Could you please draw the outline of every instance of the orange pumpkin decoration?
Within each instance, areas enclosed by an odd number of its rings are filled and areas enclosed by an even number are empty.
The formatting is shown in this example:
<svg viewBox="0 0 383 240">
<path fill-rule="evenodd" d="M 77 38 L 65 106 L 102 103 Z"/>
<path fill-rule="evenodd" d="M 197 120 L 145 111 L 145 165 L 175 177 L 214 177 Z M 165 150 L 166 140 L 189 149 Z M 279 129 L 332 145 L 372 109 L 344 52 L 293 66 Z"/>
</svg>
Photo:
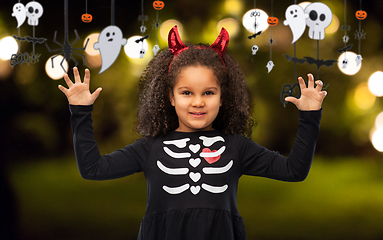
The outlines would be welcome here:
<svg viewBox="0 0 383 240">
<path fill-rule="evenodd" d="M 361 10 L 357 10 L 355 15 L 358 20 L 364 20 L 367 16 L 367 15 L 366 11 Z"/>
<path fill-rule="evenodd" d="M 93 18 L 91 14 L 86 13 L 84 14 L 83 14 L 81 18 L 83 22 L 87 23 L 91 22 Z"/>
<path fill-rule="evenodd" d="M 163 1 L 154 1 L 153 4 L 154 9 L 158 10 L 162 10 L 163 9 L 165 4 L 164 3 Z"/>
<path fill-rule="evenodd" d="M 271 26 L 274 26 L 278 24 L 279 21 L 277 17 L 270 17 L 267 19 L 267 23 Z"/>
</svg>

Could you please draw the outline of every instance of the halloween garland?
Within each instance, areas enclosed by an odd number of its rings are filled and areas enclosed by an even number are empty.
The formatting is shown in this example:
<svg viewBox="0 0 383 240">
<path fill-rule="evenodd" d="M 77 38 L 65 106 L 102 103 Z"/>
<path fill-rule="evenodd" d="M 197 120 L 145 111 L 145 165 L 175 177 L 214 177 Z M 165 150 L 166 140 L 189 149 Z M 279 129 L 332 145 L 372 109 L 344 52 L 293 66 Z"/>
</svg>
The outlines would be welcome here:
<svg viewBox="0 0 383 240">
<path fill-rule="evenodd" d="M 47 39 L 43 38 L 35 38 L 35 27 L 39 25 L 39 20 L 43 14 L 43 8 L 41 4 L 35 1 L 31 1 L 24 6 L 20 1 L 13 6 L 13 12 L 11 16 L 16 18 L 18 31 L 18 36 L 14 35 L 13 34 L 13 38 L 17 40 L 18 44 L 18 51 L 16 54 L 12 54 L 10 60 L 10 65 L 12 68 L 16 65 L 25 63 L 32 64 L 39 62 L 39 58 L 42 54 L 35 54 L 35 43 L 43 44 Z M 27 24 L 32 26 L 33 32 L 32 37 L 28 36 L 20 37 L 20 28 L 28 17 Z M 28 52 L 20 53 L 20 43 L 25 41 L 31 43 L 32 43 L 32 52 L 30 55 Z"/>
</svg>

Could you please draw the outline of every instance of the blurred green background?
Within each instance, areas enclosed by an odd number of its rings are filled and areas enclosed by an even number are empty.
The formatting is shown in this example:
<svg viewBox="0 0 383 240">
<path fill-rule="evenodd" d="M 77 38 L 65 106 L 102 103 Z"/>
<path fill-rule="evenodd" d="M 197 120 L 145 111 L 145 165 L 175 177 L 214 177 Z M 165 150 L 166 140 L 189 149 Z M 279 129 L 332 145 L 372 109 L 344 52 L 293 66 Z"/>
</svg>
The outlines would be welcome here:
<svg viewBox="0 0 383 240">
<path fill-rule="evenodd" d="M 45 64 L 52 55 L 44 45 L 36 44 L 36 52 L 41 55 L 38 63 L 17 65 L 11 68 L 8 61 L 0 60 L 0 132 L 1 220 L 5 222 L 0 230 L 0 239 L 46 240 L 51 239 L 136 239 L 141 219 L 144 215 L 146 202 L 146 183 L 142 173 L 121 179 L 108 181 L 86 181 L 79 176 L 74 156 L 67 99 L 57 88 L 58 83 L 65 85 L 63 79 L 53 80 L 45 72 Z M 383 98 L 373 96 L 367 89 L 368 78 L 375 72 L 383 70 L 382 40 L 383 1 L 362 1 L 362 8 L 369 16 L 360 24 L 367 37 L 361 41 L 362 67 L 356 75 L 344 75 L 337 65 L 319 68 L 320 79 L 329 84 L 328 95 L 324 101 L 320 135 L 312 169 L 307 179 L 300 183 L 287 183 L 266 179 L 250 177 L 241 177 L 238 195 L 238 207 L 244 219 L 249 239 L 383 239 L 383 174 L 383 155 L 373 147 L 370 139 L 375 128 L 375 119 L 383 108 Z M 144 1 L 144 15 L 148 16 L 147 29 L 149 48 L 144 58 L 130 59 L 122 49 L 116 62 L 100 75 L 99 56 L 87 56 L 87 66 L 91 71 L 91 91 L 100 86 L 104 89 L 95 104 L 93 115 L 95 133 L 101 152 L 105 154 L 131 143 L 139 137 L 134 131 L 139 76 L 153 56 L 152 48 L 158 35 L 159 48 L 166 48 L 167 44 L 153 28 L 157 15 L 164 25 L 168 19 L 177 20 L 182 26 L 182 38 L 185 42 L 200 43 L 212 43 L 218 34 L 220 20 L 230 19 L 227 27 L 231 36 L 228 52 L 236 58 L 244 71 L 252 98 L 257 125 L 254 129 L 253 139 L 263 146 L 287 155 L 295 138 L 298 121 L 298 112 L 292 104 L 283 105 L 280 100 L 282 85 L 294 83 L 294 66 L 282 54 L 294 55 L 291 30 L 283 25 L 285 9 L 295 1 L 272 1 L 251 1 L 229 0 L 199 1 L 165 1 L 165 8 L 158 12 L 152 8 L 153 1 Z M 111 23 L 111 1 L 88 1 L 88 13 L 93 15 L 92 23 L 82 23 L 81 16 L 85 11 L 85 0 L 69 2 L 69 42 L 75 39 L 74 28 L 79 32 L 80 40 L 74 47 L 78 48 L 90 34 L 99 32 Z M 35 30 L 35 37 L 44 37 L 51 48 L 59 48 L 52 38 L 57 30 L 57 42 L 64 42 L 64 1 L 39 0 L 45 10 Z M 339 21 L 332 33 L 328 33 L 320 43 L 320 59 L 338 59 L 337 50 L 345 46 L 342 39 L 344 32 L 339 28 L 345 24 L 345 0 L 325 1 Z M 242 16 L 252 8 L 256 7 L 279 18 L 279 25 L 266 30 L 255 40 L 260 49 L 254 57 L 250 52 L 255 39 L 248 40 L 250 33 L 242 26 Z M 140 34 L 141 1 L 122 1 L 116 0 L 115 24 L 122 30 L 125 38 Z M 0 0 L 0 38 L 17 35 L 16 20 L 11 15 L 13 5 L 19 1 Z M 360 9 L 360 0 L 346 1 L 346 22 L 351 26 L 350 43 L 355 44 L 351 50 L 358 53 L 358 42 L 354 36 L 360 23 L 355 17 L 355 12 Z M 309 56 L 316 58 L 318 42 L 309 38 L 306 31 L 296 45 L 298 58 Z M 297 75 L 306 77 L 308 71 L 317 76 L 316 65 L 297 64 Z M 25 23 L 20 28 L 21 36 L 33 35 L 32 28 Z M 32 44 L 20 43 L 21 52 L 32 52 Z M 268 74 L 265 66 L 272 56 L 275 68 Z M 85 69 L 80 57 L 76 57 L 81 75 Z M 271 35 L 274 40 L 271 56 L 268 43 Z M 69 61 L 69 68 L 74 67 L 74 61 Z"/>
</svg>

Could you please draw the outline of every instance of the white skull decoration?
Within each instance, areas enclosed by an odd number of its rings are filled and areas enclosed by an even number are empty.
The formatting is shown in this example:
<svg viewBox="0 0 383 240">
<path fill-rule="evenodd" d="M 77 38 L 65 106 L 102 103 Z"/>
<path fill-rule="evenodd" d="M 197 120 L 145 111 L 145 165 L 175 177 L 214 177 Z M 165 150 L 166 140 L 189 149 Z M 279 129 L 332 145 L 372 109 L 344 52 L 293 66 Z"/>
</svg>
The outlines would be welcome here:
<svg viewBox="0 0 383 240">
<path fill-rule="evenodd" d="M 258 50 L 259 49 L 257 45 L 253 45 L 252 48 L 252 55 L 256 55 L 256 54 Z"/>
<path fill-rule="evenodd" d="M 140 51 L 139 56 L 140 54 L 140 58 L 143 58 L 146 52 L 146 51 L 143 47 Z"/>
<path fill-rule="evenodd" d="M 347 68 L 348 62 L 349 62 L 348 59 L 345 58 L 342 62 L 342 67 L 343 69 Z"/>
<path fill-rule="evenodd" d="M 29 2 L 25 7 L 26 11 L 26 15 L 28 18 L 28 24 L 32 26 L 37 26 L 39 21 L 39 18 L 42 16 L 43 12 L 43 8 L 41 4 L 37 2 L 33 1 L 34 2 Z"/>
<path fill-rule="evenodd" d="M 320 40 L 324 39 L 325 35 L 325 29 L 329 26 L 332 21 L 332 14 L 331 10 L 328 6 L 324 4 L 319 2 L 316 2 L 309 5 L 305 8 L 305 14 L 306 12 L 309 16 L 306 20 L 306 24 L 309 28 L 309 30 L 308 34 L 311 39 Z"/>
<path fill-rule="evenodd" d="M 155 57 L 160 49 L 158 45 L 154 45 L 152 50 L 154 53 L 154 55 Z"/>
</svg>

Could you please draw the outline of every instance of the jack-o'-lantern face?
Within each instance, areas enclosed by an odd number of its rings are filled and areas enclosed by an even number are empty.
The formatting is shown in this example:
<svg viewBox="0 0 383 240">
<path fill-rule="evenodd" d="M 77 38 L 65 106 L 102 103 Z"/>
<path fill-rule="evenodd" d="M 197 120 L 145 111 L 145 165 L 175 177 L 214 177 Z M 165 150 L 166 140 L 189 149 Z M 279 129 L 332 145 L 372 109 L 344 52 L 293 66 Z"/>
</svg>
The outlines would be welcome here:
<svg viewBox="0 0 383 240">
<path fill-rule="evenodd" d="M 355 12 L 357 13 L 355 14 L 357 19 L 360 20 L 364 20 L 367 16 L 367 15 L 366 11 L 359 10 Z"/>
<path fill-rule="evenodd" d="M 165 5 L 163 1 L 154 1 L 153 4 L 154 9 L 158 10 L 162 10 L 164 6 Z"/>
<path fill-rule="evenodd" d="M 91 22 L 93 18 L 91 14 L 86 13 L 84 14 L 83 14 L 81 18 L 83 22 L 87 23 Z"/>
<path fill-rule="evenodd" d="M 278 24 L 279 21 L 278 18 L 274 17 L 270 17 L 267 19 L 267 23 L 271 26 L 274 26 Z"/>
</svg>

